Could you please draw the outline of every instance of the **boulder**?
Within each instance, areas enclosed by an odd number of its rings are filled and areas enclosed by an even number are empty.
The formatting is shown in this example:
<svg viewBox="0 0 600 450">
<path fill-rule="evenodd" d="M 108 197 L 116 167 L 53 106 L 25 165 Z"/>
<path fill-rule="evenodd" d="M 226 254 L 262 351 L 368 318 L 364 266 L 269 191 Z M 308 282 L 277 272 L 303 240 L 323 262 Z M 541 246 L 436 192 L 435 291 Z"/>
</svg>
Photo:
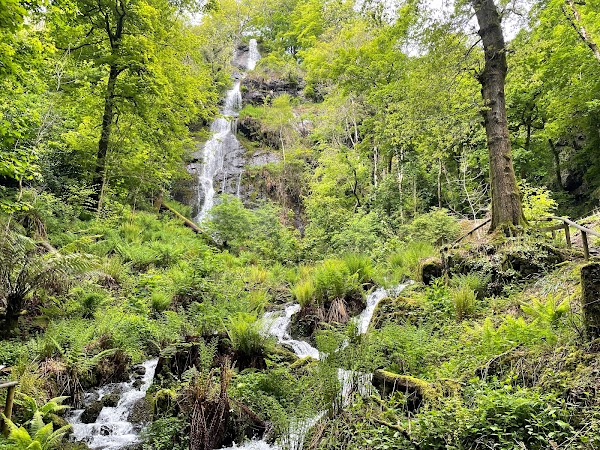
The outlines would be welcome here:
<svg viewBox="0 0 600 450">
<path fill-rule="evenodd" d="M 153 408 L 151 403 L 144 397 L 136 402 L 133 407 L 127 419 L 130 422 L 136 424 L 144 424 L 149 422 L 152 420 L 152 416 Z"/>
<path fill-rule="evenodd" d="M 100 414 L 103 407 L 104 406 L 102 401 L 96 400 L 86 407 L 81 415 L 80 419 L 82 423 L 87 424 L 95 423 L 97 419 Z"/>
<path fill-rule="evenodd" d="M 117 393 L 113 392 L 104 396 L 101 400 L 103 404 L 103 406 L 110 407 L 116 407 L 120 399 L 120 395 Z"/>
<path fill-rule="evenodd" d="M 420 280 L 426 285 L 430 285 L 433 281 L 443 275 L 443 267 L 441 259 L 438 257 L 431 257 L 426 259 L 425 259 L 420 263 L 419 270 L 419 276 Z"/>
<path fill-rule="evenodd" d="M 396 298 L 385 298 L 379 302 L 374 312 L 370 326 L 375 329 L 380 329 L 389 324 L 393 324 L 402 325 L 408 323 L 417 325 L 423 321 L 426 317 L 425 311 L 420 302 L 408 297 L 401 296 Z"/>
</svg>

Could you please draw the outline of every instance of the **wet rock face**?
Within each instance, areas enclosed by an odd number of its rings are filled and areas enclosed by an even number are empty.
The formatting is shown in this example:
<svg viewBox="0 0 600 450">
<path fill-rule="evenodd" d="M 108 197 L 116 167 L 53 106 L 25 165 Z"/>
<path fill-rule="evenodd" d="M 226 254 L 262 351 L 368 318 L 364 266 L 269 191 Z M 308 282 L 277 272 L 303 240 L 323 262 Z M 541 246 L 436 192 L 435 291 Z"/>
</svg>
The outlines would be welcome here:
<svg viewBox="0 0 600 450">
<path fill-rule="evenodd" d="M 130 422 L 136 424 L 142 424 L 150 422 L 152 419 L 152 405 L 145 397 L 136 402 L 133 407 L 132 410 L 127 419 Z"/>
<path fill-rule="evenodd" d="M 294 97 L 300 96 L 304 86 L 304 82 L 300 80 L 284 79 L 270 78 L 272 79 L 265 79 L 248 77 L 243 81 L 242 88 L 242 98 L 244 104 L 263 105 L 268 102 L 273 98 L 283 94 L 288 94 Z"/>
<path fill-rule="evenodd" d="M 117 393 L 112 393 L 107 395 L 106 395 L 102 398 L 102 402 L 103 406 L 110 407 L 116 407 L 121 396 Z"/>
<path fill-rule="evenodd" d="M 81 415 L 80 419 L 82 423 L 87 424 L 95 423 L 98 417 L 99 416 L 104 405 L 102 401 L 96 400 L 86 407 Z"/>
</svg>

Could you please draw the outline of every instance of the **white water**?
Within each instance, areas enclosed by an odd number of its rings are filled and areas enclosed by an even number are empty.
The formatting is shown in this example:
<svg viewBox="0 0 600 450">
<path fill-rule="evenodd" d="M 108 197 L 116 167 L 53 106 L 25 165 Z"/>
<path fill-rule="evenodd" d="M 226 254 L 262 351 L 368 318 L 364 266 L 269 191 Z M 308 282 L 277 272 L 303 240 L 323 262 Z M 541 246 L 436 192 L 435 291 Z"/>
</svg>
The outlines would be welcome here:
<svg viewBox="0 0 600 450">
<path fill-rule="evenodd" d="M 103 387 L 96 391 L 100 400 L 105 396 L 113 392 L 120 392 L 121 396 L 116 407 L 103 407 L 95 423 L 84 424 L 79 421 L 83 410 L 74 410 L 69 420 L 73 427 L 73 436 L 77 440 L 86 442 L 92 450 L 119 450 L 138 442 L 140 427 L 128 421 L 128 417 L 131 413 L 136 403 L 144 397 L 153 380 L 158 358 L 144 362 L 145 373 L 141 379 L 142 383 L 138 389 L 134 388 L 135 378 L 127 382 L 109 385 Z"/>
<path fill-rule="evenodd" d="M 268 327 L 267 332 L 277 338 L 280 344 L 289 346 L 299 358 L 309 357 L 319 360 L 319 351 L 308 343 L 304 341 L 294 339 L 290 336 L 289 331 L 292 316 L 296 313 L 300 311 L 301 307 L 298 303 L 286 306 L 285 310 L 266 313 L 264 317 Z"/>
<path fill-rule="evenodd" d="M 214 204 L 216 192 L 214 185 L 214 181 L 217 174 L 222 174 L 222 183 L 221 190 L 224 191 L 229 172 L 226 166 L 226 158 L 227 154 L 239 148 L 240 144 L 236 137 L 238 114 L 242 106 L 242 100 L 240 88 L 240 80 L 237 80 L 231 90 L 227 92 L 221 114 L 211 125 L 211 138 L 205 143 L 202 153 L 202 166 L 196 169 L 198 178 L 196 199 L 198 203 L 199 211 L 195 218 L 195 222 L 201 222 L 207 215 Z M 246 70 L 253 70 L 260 57 L 256 40 L 252 38 L 249 42 L 248 56 L 246 66 Z M 237 190 L 239 197 L 239 185 L 241 178 L 241 172 Z"/>
<path fill-rule="evenodd" d="M 306 342 L 293 339 L 289 333 L 289 329 L 293 315 L 301 310 L 300 304 L 290 304 L 282 311 L 269 312 L 264 315 L 268 325 L 267 332 L 277 338 L 279 343 L 290 346 L 296 355 L 301 358 L 309 356 L 319 360 L 319 351 Z M 321 411 L 315 417 L 299 419 L 291 423 L 287 435 L 282 438 L 280 444 L 270 444 L 263 440 L 256 440 L 247 442 L 240 446 L 235 445 L 222 450 L 244 449 L 249 450 L 282 450 L 282 446 L 285 450 L 301 450 L 308 432 L 327 412 Z M 354 392 L 358 392 L 362 397 L 370 394 L 372 387 L 372 374 L 342 369 L 338 369 L 338 377 L 341 387 L 338 399 L 341 409 L 351 404 Z M 359 335 L 367 332 L 375 310 L 379 302 L 390 295 L 398 295 L 407 285 L 398 286 L 388 291 L 381 287 L 370 293 L 366 298 L 367 307 L 355 318 Z M 345 348 L 348 344 L 346 340 L 339 349 Z"/>
</svg>

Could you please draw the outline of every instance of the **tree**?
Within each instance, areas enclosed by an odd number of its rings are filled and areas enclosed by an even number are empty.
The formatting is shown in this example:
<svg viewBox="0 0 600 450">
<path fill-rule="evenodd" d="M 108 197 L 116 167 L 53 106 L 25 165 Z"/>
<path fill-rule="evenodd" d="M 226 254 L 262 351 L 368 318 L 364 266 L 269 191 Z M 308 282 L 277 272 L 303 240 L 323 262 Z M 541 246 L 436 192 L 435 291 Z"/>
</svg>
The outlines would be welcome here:
<svg viewBox="0 0 600 450">
<path fill-rule="evenodd" d="M 49 21 L 54 30 L 57 46 L 76 58 L 90 62 L 104 73 L 105 86 L 102 93 L 102 110 L 95 162 L 92 178 L 94 205 L 98 208 L 106 179 L 107 159 L 110 149 L 118 146 L 113 136 L 118 118 L 129 114 L 141 116 L 144 122 L 147 115 L 161 114 L 168 116 L 170 112 L 167 108 L 156 113 L 157 97 L 179 91 L 177 84 L 170 77 L 176 74 L 170 67 L 168 76 L 161 66 L 161 56 L 181 57 L 170 50 L 181 48 L 184 36 L 177 13 L 179 9 L 186 7 L 195 8 L 195 1 L 173 2 L 166 0 L 63 0 L 52 3 Z M 191 95 L 192 102 L 197 99 L 197 95 Z M 175 104 L 175 111 L 182 105 Z M 193 60 L 187 66 L 194 66 Z"/>
<path fill-rule="evenodd" d="M 501 19 L 497 8 L 493 0 L 472 0 L 472 5 L 475 10 L 479 28 L 478 33 L 482 40 L 485 58 L 484 69 L 478 74 L 484 105 L 483 114 L 488 144 L 490 164 L 490 177 L 492 192 L 492 220 L 490 230 L 524 224 L 524 218 L 521 201 L 514 170 L 510 142 L 504 89 L 507 71 L 506 48 L 501 26 Z"/>
</svg>

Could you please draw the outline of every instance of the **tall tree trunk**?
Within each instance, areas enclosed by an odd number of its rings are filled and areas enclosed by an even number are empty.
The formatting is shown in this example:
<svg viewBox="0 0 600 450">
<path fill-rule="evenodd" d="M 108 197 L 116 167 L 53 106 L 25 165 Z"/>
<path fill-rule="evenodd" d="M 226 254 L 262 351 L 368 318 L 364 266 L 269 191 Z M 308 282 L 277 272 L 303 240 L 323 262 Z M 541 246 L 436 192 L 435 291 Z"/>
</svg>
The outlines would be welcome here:
<svg viewBox="0 0 600 450">
<path fill-rule="evenodd" d="M 558 186 L 561 190 L 564 190 L 564 185 L 562 179 L 561 173 L 560 156 L 560 151 L 551 139 L 547 139 L 552 152 L 554 160 L 556 179 Z"/>
<path fill-rule="evenodd" d="M 482 112 L 484 119 L 488 144 L 490 164 L 490 175 L 492 191 L 492 219 L 490 231 L 500 228 L 523 224 L 524 218 L 520 196 L 516 180 L 513 164 L 506 111 L 504 86 L 507 72 L 506 52 L 499 13 L 493 0 L 472 0 L 479 26 L 478 33 L 482 39 L 485 56 L 484 70 L 478 76 L 485 106 Z"/>
<path fill-rule="evenodd" d="M 566 4 L 569 6 L 570 12 L 563 6 L 562 9 L 563 13 L 577 33 L 579 37 L 590 49 L 593 53 L 596 59 L 600 62 L 600 49 L 597 44 L 592 38 L 582 23 L 581 16 L 575 4 L 574 0 L 566 0 Z"/>
<path fill-rule="evenodd" d="M 114 114 L 114 102 L 116 81 L 120 71 L 115 65 L 111 65 L 110 68 L 104 102 L 104 110 L 101 127 L 101 135 L 99 140 L 96 160 L 96 164 L 93 181 L 94 193 L 92 197 L 95 209 L 99 206 L 104 180 L 106 160 L 112 129 Z"/>
</svg>

